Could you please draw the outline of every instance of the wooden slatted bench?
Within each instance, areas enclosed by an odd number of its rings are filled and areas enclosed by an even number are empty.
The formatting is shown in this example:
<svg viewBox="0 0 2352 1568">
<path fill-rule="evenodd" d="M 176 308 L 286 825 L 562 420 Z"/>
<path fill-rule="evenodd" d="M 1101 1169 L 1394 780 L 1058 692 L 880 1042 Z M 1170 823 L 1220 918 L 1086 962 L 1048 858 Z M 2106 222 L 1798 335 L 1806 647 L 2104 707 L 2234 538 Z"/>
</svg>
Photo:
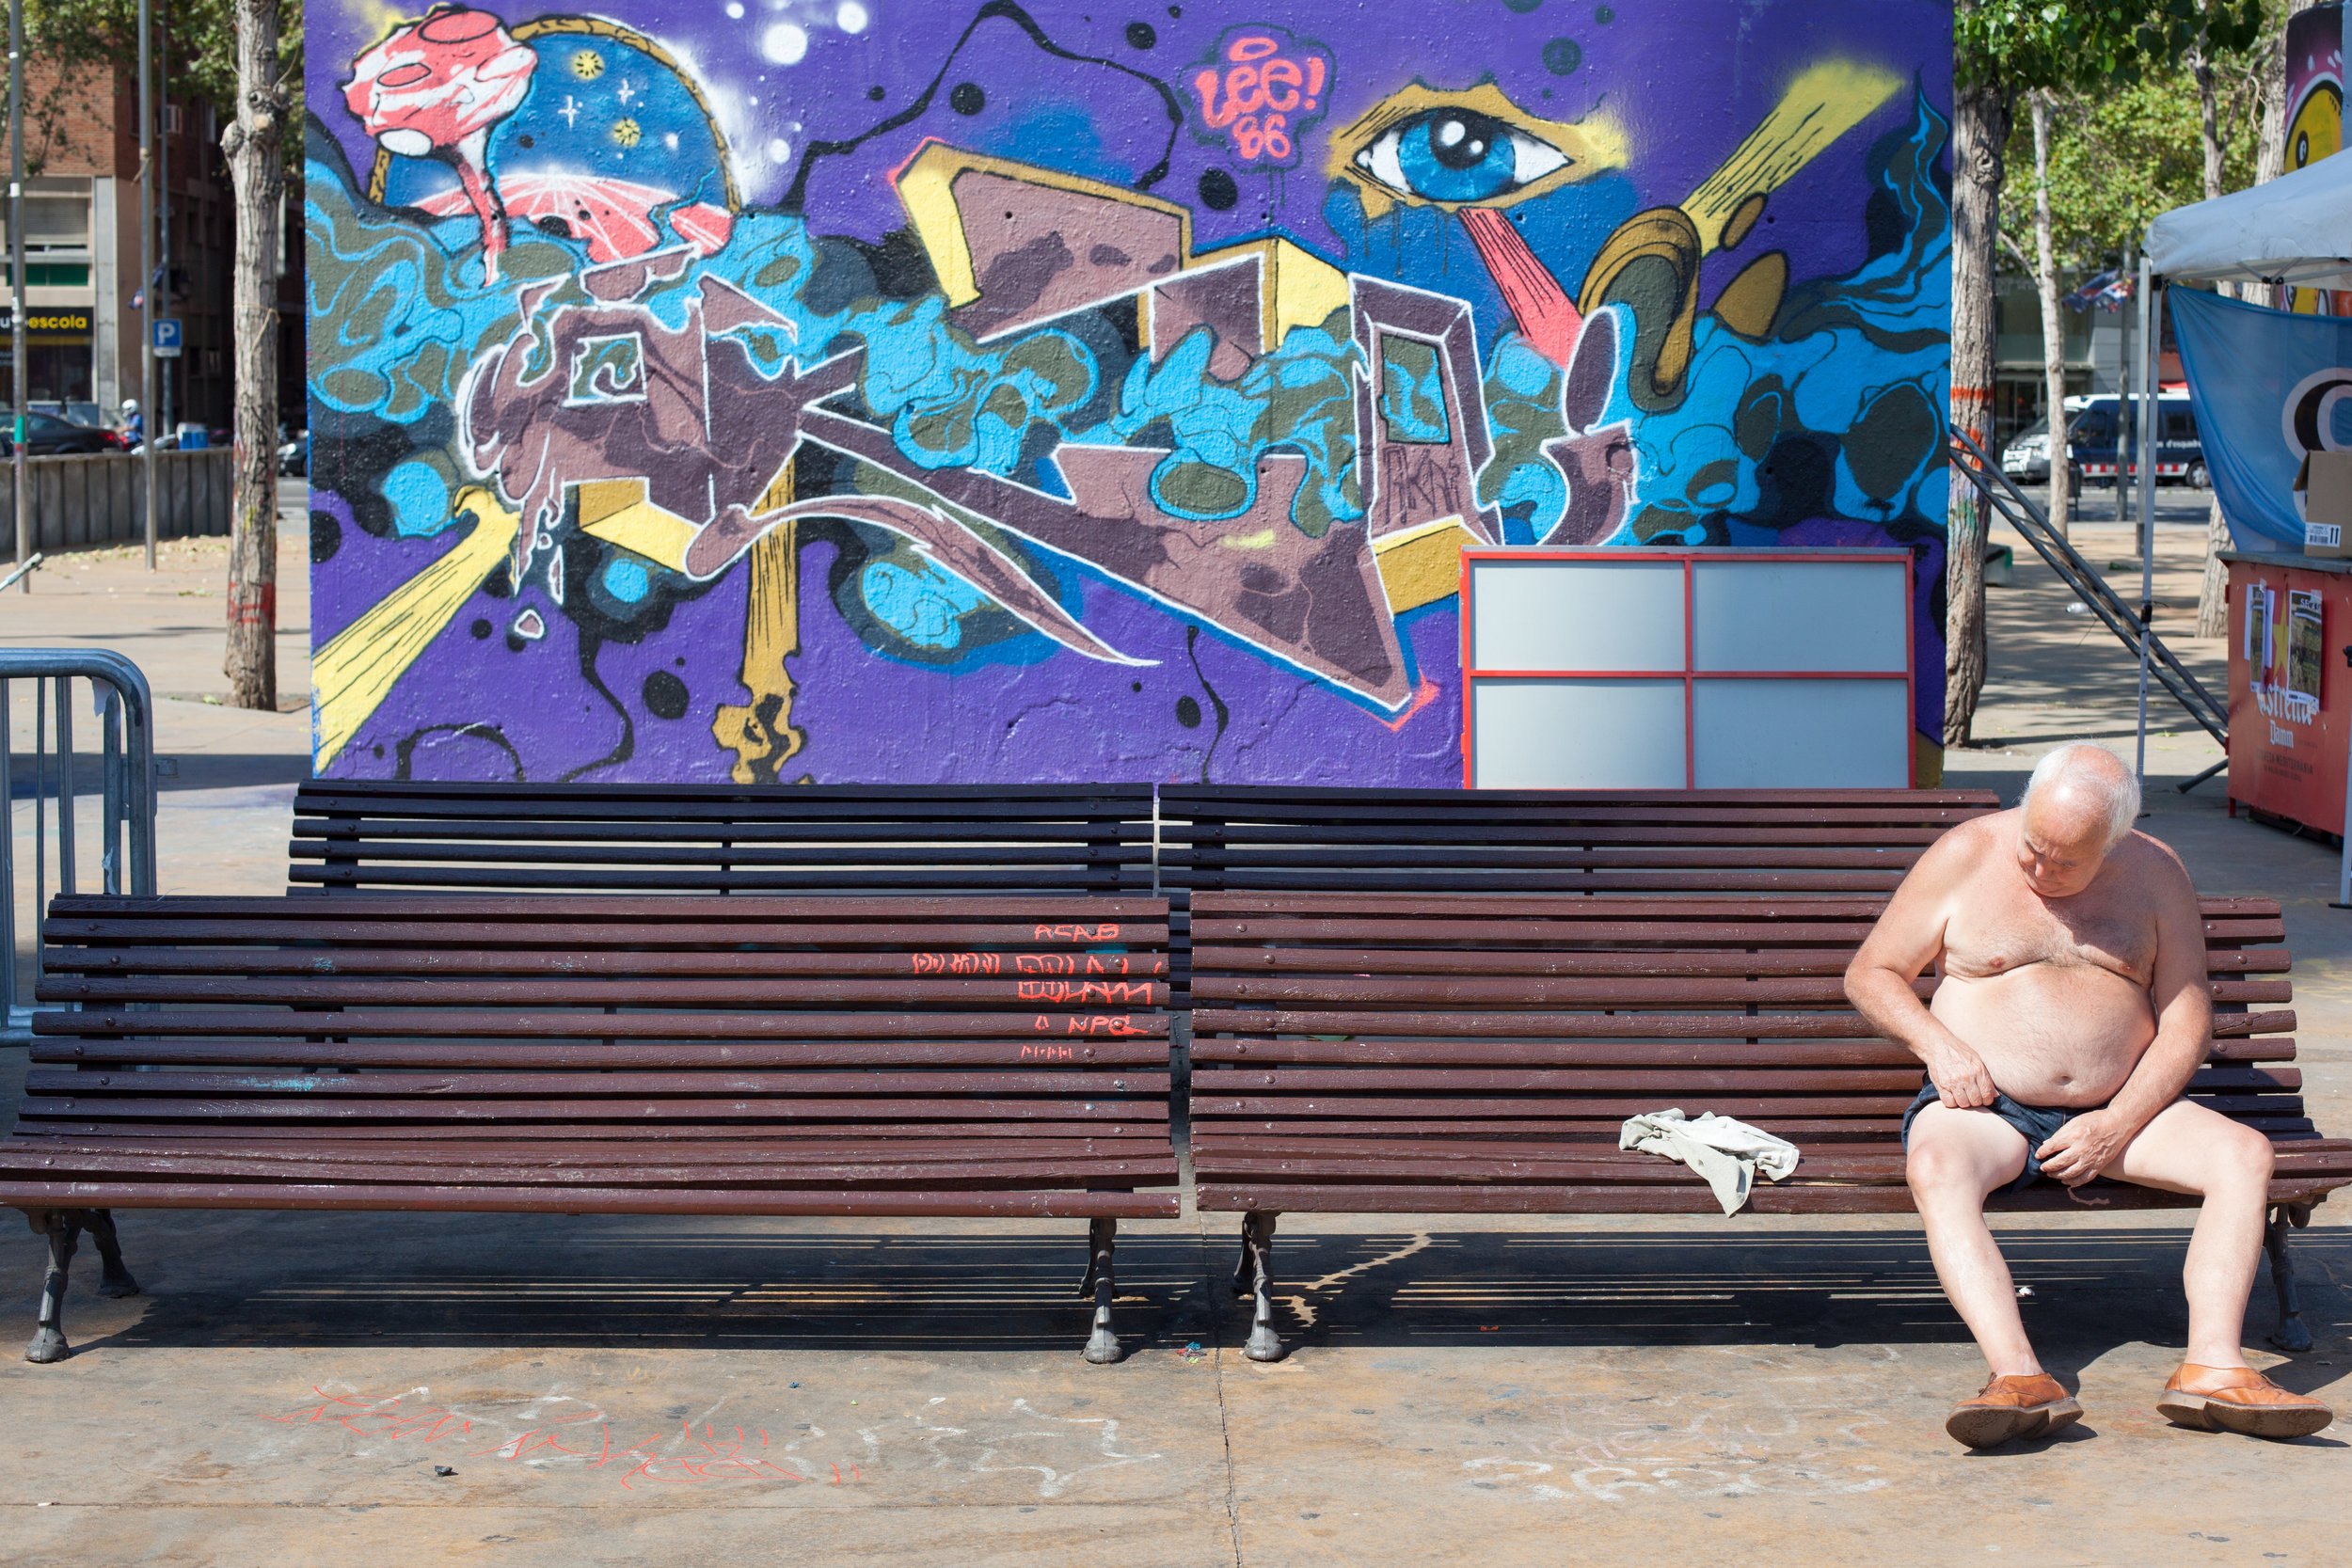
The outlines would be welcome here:
<svg viewBox="0 0 2352 1568">
<path fill-rule="evenodd" d="M 1012 786 L 468 784 L 334 780 L 307 783 L 296 793 L 289 880 L 300 891 L 425 890 L 823 895 L 1019 893 L 1048 895 L 1149 895 L 1152 892 L 1153 799 L 1150 785 Z"/>
<path fill-rule="evenodd" d="M 1670 1106 L 1732 1116 L 1788 1138 L 1805 1152 L 1793 1179 L 1757 1185 L 1751 1207 L 1762 1214 L 1910 1212 L 1899 1125 L 1925 1073 L 1906 1050 L 1877 1036 L 1844 999 L 1841 974 L 1883 907 L 1881 898 L 1741 899 L 1325 894 L 1196 894 L 1192 912 L 1191 1155 L 1200 1211 L 1245 1214 L 1239 1293 L 1257 1296 L 1248 1355 L 1279 1357 L 1269 1275 L 1274 1220 L 1282 1212 L 1477 1213 L 1690 1213 L 1717 1212 L 1708 1186 L 1677 1163 L 1616 1148 L 1624 1118 Z M 2217 1022 L 2214 1050 L 2188 1092 L 2271 1137 L 2277 1152 L 2269 1252 L 2282 1316 L 2279 1343 L 2308 1347 L 2293 1297 L 2285 1233 L 2333 1188 L 2352 1182 L 2352 1142 L 2320 1137 L 2299 1098 L 2280 906 L 2263 898 L 2203 899 Z M 2049 1180 L 1992 1200 L 2003 1211 L 2178 1206 L 2197 1200 L 2102 1180 L 2077 1194 Z"/>
<path fill-rule="evenodd" d="M 79 1229 L 93 1233 L 111 1291 L 136 1291 L 120 1257 L 112 1211 L 154 1208 L 735 1215 L 1083 1216 L 1091 1229 L 1083 1293 L 1096 1301 L 1089 1361 L 1120 1358 L 1110 1319 L 1116 1220 L 1179 1212 L 1170 1137 L 1166 904 L 1150 898 L 382 895 L 360 898 L 57 898 L 46 925 L 39 999 L 66 1007 L 35 1012 L 32 1066 L 13 1135 L 0 1141 L 0 1197 L 49 1236 L 51 1264 L 32 1360 L 62 1359 L 61 1297 Z"/>
</svg>

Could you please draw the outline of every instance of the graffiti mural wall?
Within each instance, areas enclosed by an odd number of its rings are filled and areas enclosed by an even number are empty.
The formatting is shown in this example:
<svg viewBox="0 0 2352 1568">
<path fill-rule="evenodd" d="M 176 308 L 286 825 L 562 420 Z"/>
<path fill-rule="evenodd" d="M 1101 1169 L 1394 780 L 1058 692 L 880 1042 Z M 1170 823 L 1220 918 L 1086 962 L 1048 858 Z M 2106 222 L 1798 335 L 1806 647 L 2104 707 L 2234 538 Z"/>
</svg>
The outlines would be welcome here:
<svg viewBox="0 0 2352 1568">
<path fill-rule="evenodd" d="M 1938 729 L 1947 307 L 1948 11 L 1926 0 L 1435 0 L 1126 5 L 1076 0 L 639 0 L 594 15 L 368 2 L 313 11 L 307 127 L 316 766 L 322 776 L 485 780 L 1295 782 L 1449 785 L 1461 779 L 1456 561 L 1462 545 L 1903 545 L 1920 562 L 1919 728 Z"/>
</svg>

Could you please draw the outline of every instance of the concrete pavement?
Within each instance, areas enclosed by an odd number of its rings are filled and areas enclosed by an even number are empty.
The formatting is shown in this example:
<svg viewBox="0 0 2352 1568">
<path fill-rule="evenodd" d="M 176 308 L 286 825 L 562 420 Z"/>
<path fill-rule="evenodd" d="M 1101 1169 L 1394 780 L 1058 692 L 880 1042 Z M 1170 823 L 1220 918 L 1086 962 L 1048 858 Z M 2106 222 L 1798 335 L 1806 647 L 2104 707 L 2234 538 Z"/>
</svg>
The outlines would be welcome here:
<svg viewBox="0 0 2352 1568">
<path fill-rule="evenodd" d="M 2150 1406 L 2185 1333 L 2177 1278 L 2188 1215 L 2094 1213 L 2010 1218 L 2001 1227 L 2046 1359 L 2079 1388 L 2088 1419 L 2058 1441 L 1970 1455 L 1942 1434 L 1943 1411 L 1983 1375 L 1909 1220 L 1284 1218 L 1275 1258 L 1288 1361 L 1262 1368 L 1238 1355 L 1247 1318 L 1226 1294 L 1238 1226 L 1230 1215 L 1121 1227 L 1121 1366 L 1083 1364 L 1082 1225 L 1036 1222 L 755 1221 L 129 1212 L 123 1240 L 148 1295 L 105 1302 L 84 1269 L 67 1305 L 75 1358 L 48 1368 L 0 1358 L 0 1418 L 18 1437 L 0 1562 L 307 1564 L 392 1552 L 427 1561 L 1377 1563 L 1469 1559 L 1509 1564 L 1652 1560 L 1683 1552 L 1704 1562 L 2334 1564 L 2352 1537 L 2352 1430 L 2283 1445 L 2170 1429 Z M 2309 1101 L 2323 1126 L 2352 1131 L 2352 915 L 2331 911 L 2333 851 L 2227 816 L 2216 783 L 2185 796 L 2156 786 L 2146 826 L 2178 847 L 2207 892 L 2267 892 L 2287 903 Z M 1978 732 L 1997 744 L 1951 757 L 1951 778 L 2014 790 L 2043 747 L 2077 735 L 2129 747 L 2132 670 L 2021 545 L 2017 584 L 1992 592 L 1994 670 Z M 166 701 L 161 728 L 183 772 L 163 800 L 167 889 L 281 889 L 286 801 L 307 741 L 305 721 Z M 2352 1203 L 2325 1206 L 2296 1243 L 2313 1352 L 2254 1357 L 2285 1385 L 2351 1404 Z M 23 1232 L 0 1243 L 0 1336 L 31 1332 L 41 1243 Z M 2169 639 L 2202 538 L 2184 520 L 2160 531 Z M 2153 768 L 2185 778 L 2218 753 L 2161 708 Z M 158 689 L 200 690 L 201 669 L 150 668 Z M 2102 565 L 2129 547 L 2082 526 L 2076 537 Z M 0 1097 L 12 1103 L 24 1054 L 0 1052 Z M 2273 1322 L 2266 1281 L 2249 1314 L 2253 1340 Z"/>
</svg>

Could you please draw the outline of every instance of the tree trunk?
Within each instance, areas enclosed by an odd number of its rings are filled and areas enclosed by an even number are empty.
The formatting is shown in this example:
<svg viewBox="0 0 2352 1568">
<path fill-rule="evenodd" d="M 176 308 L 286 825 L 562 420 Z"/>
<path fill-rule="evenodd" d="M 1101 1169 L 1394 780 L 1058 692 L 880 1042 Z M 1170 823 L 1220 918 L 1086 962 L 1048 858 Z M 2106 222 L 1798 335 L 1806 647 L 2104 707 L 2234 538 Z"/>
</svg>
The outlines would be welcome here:
<svg viewBox="0 0 2352 1568">
<path fill-rule="evenodd" d="M 2312 7 L 2318 0 L 2289 0 L 2278 32 L 2271 39 L 2263 69 L 2262 119 L 2254 179 L 2257 185 L 2278 178 L 2284 172 L 2286 120 L 2286 71 L 2285 20 Z M 2285 285 L 2251 285 L 2240 296 L 2277 309 L 2286 309 L 2292 304 L 2292 289 Z"/>
<path fill-rule="evenodd" d="M 1994 261 L 2004 148 L 2010 131 L 2011 102 L 2006 86 L 1990 82 L 1956 90 L 1951 148 L 1953 175 L 1952 325 L 1950 343 L 1951 424 L 1988 448 L 1992 442 L 1995 351 Z M 1989 508 L 1975 488 L 1954 479 L 1947 502 L 1946 745 L 1966 745 L 1987 672 L 1984 610 L 1983 562 Z"/>
<path fill-rule="evenodd" d="M 2200 638 L 2226 637 L 2226 565 L 2217 554 L 2232 543 L 2225 518 L 2217 496 L 2210 503 L 2206 532 L 2206 554 L 2202 570 L 2195 635 Z M 2222 135 L 2213 71 L 2201 38 L 2187 62 L 2199 92 L 2204 198 L 2209 200 L 2222 195 L 2226 146 Z"/>
<path fill-rule="evenodd" d="M 233 706 L 276 710 L 276 619 L 278 398 L 278 358 L 277 297 L 281 261 L 284 181 L 281 145 L 290 102 L 279 72 L 279 0 L 234 0 L 238 91 L 235 121 L 222 137 L 234 188 L 236 257 L 232 296 L 234 374 L 233 530 L 227 596 L 228 641 L 225 664 Z"/>
<path fill-rule="evenodd" d="M 2050 467 L 2047 511 L 2051 527 L 2061 536 L 2067 535 L 2073 502 L 2073 476 L 2068 459 L 2064 333 L 2058 279 L 2054 254 L 2054 225 L 2049 197 L 2048 171 L 2053 95 L 2045 90 L 2030 94 L 2035 168 L 2035 260 L 2044 352 L 2045 398 L 2048 414 Z"/>
</svg>

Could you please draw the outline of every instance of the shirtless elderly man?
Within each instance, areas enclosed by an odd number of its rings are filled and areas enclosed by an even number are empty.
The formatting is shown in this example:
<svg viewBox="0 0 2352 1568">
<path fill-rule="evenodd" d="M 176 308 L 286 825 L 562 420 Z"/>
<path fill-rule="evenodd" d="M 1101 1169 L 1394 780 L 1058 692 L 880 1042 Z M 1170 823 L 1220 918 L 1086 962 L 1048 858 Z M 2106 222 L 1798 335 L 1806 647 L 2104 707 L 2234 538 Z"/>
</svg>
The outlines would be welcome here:
<svg viewBox="0 0 2352 1568">
<path fill-rule="evenodd" d="M 2280 1389 L 2246 1365 L 2239 1344 L 2243 1315 L 2263 1245 L 2272 1152 L 2265 1136 L 2182 1097 L 2210 1044 L 2211 1011 L 2201 915 L 2188 874 L 2169 847 L 2133 829 L 2140 800 L 2135 776 L 2105 748 L 2079 743 L 2054 750 L 2035 768 L 2021 807 L 1970 821 L 1943 836 L 1912 869 L 1846 974 L 1846 991 L 1865 1018 L 1923 1060 L 1931 1081 L 1903 1119 L 1908 1175 L 1941 1284 L 1985 1354 L 1992 1375 L 1982 1391 L 1954 1407 L 1947 1431 L 1974 1449 L 2050 1432 L 2076 1420 L 2081 1407 L 2040 1365 L 2023 1325 L 2010 1272 L 1982 1214 L 1989 1194 L 2045 1175 L 2074 1187 L 2101 1175 L 2203 1199 L 2184 1268 L 2190 1316 L 2185 1359 L 2157 1398 L 2157 1410 L 2177 1425 L 2287 1438 L 2317 1432 L 2332 1419 L 2326 1404 Z M 1913 982 L 1932 963 L 1944 974 L 1929 1006 L 1917 1000 Z"/>
</svg>

